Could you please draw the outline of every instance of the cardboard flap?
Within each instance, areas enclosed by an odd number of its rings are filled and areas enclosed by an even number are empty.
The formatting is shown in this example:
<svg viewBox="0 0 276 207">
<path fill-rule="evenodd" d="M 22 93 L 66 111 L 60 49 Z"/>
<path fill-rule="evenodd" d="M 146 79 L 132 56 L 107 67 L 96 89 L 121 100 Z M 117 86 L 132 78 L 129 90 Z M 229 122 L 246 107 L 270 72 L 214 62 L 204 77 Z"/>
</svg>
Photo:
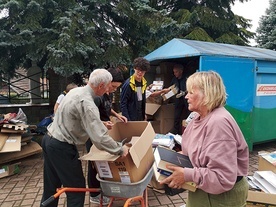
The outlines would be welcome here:
<svg viewBox="0 0 276 207">
<path fill-rule="evenodd" d="M 144 146 L 151 146 L 153 140 L 155 136 L 155 133 L 152 127 L 150 122 L 148 122 L 148 124 L 144 131 L 143 132 L 140 137 L 130 149 L 129 152 L 136 167 L 138 168 L 140 164 L 140 162 L 145 155 L 149 148 Z"/>
<path fill-rule="evenodd" d="M 151 115 L 155 114 L 158 109 L 159 109 L 161 105 L 152 103 L 146 103 L 146 109 L 145 113 L 149 115 Z"/>
<path fill-rule="evenodd" d="M 93 144 L 89 152 L 89 153 L 79 158 L 81 160 L 99 161 L 114 161 L 121 156 L 117 155 L 113 155 L 103 150 L 100 150 L 94 145 Z"/>
</svg>

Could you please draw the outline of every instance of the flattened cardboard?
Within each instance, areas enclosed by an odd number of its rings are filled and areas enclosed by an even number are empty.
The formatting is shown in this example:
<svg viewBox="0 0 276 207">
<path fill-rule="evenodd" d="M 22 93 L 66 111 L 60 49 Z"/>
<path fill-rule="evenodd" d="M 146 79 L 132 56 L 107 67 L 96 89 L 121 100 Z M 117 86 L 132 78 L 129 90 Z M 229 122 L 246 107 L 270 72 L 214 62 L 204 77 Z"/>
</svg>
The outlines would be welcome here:
<svg viewBox="0 0 276 207">
<path fill-rule="evenodd" d="M 117 156 L 112 155 L 107 152 L 103 151 L 99 152 L 93 144 L 90 151 L 87 155 L 80 157 L 81 160 L 89 160 L 97 162 L 101 162 L 103 168 L 107 167 L 111 168 L 106 170 L 112 172 L 112 176 L 108 175 L 103 179 L 109 180 L 128 183 L 129 182 L 136 182 L 141 180 L 146 174 L 151 167 L 153 162 L 153 154 L 151 146 L 155 133 L 150 123 L 145 121 L 135 122 L 129 122 L 127 123 L 117 122 L 109 132 L 110 136 L 116 141 L 120 141 L 126 138 L 128 142 L 132 141 L 132 145 L 129 150 L 129 154 L 124 158 Z M 102 169 L 96 164 L 98 172 Z"/>
<path fill-rule="evenodd" d="M 33 142 L 33 141 L 21 147 L 21 151 L 5 153 L 1 153 L 0 156 L 0 164 L 8 163 L 9 162 L 30 156 L 36 154 L 41 153 L 42 151 L 42 149 L 40 145 L 36 142 Z"/>
<path fill-rule="evenodd" d="M 29 125 L 21 124 L 17 124 L 19 125 L 13 124 L 4 124 L 1 129 L 1 132 L 4 133 L 21 133 L 21 134 L 25 132 L 26 132 L 26 130 L 28 126 Z"/>
<path fill-rule="evenodd" d="M 4 153 L 20 151 L 21 149 L 21 135 L 19 134 L 8 134 L 8 139 L 7 137 L 6 142 L 2 148 L 0 152 L 0 153 Z M 2 136 L 6 136 L 1 133 L 0 134 L 0 139 Z"/>
<path fill-rule="evenodd" d="M 0 133 L 0 151 L 1 151 L 6 142 L 7 138 L 8 140 L 9 135 L 7 134 Z"/>
</svg>

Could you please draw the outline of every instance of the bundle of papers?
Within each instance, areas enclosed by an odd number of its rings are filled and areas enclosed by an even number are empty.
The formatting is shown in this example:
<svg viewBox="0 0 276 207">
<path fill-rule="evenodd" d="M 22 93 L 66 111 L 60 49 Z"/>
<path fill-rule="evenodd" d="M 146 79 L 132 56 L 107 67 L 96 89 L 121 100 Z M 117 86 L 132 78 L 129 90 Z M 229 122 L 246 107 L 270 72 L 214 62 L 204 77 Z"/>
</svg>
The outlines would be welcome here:
<svg viewBox="0 0 276 207">
<path fill-rule="evenodd" d="M 159 91 L 163 89 L 164 82 L 162 81 L 153 81 L 152 87 L 151 87 L 150 91 Z"/>
<path fill-rule="evenodd" d="M 156 134 L 154 139 L 152 143 L 152 146 L 155 147 L 159 146 L 159 145 L 170 148 L 171 150 L 175 145 L 173 136 L 166 134 L 167 135 L 161 134 Z"/>
<path fill-rule="evenodd" d="M 267 193 L 269 193 L 276 194 L 276 175 L 274 172 L 270 171 L 256 171 L 253 176 L 248 176 L 248 182 L 251 188 L 258 190 L 261 190 Z"/>
</svg>

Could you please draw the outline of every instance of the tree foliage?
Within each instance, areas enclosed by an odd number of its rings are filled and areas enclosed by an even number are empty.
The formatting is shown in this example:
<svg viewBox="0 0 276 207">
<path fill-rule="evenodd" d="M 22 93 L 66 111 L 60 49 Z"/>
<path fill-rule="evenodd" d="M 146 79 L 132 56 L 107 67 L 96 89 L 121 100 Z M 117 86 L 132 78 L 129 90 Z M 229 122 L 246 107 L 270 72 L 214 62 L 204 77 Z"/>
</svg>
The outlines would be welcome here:
<svg viewBox="0 0 276 207">
<path fill-rule="evenodd" d="M 268 9 L 266 10 L 265 15 L 264 15 L 260 18 L 259 27 L 258 27 L 256 32 L 257 32 L 256 42 L 258 43 L 258 46 L 264 48 L 269 49 L 276 50 L 276 4 L 276 0 L 270 0 L 269 2 L 270 4 Z"/>
<path fill-rule="evenodd" d="M 0 71 L 13 74 L 14 69 L 23 64 L 27 67 L 31 61 L 36 61 L 40 67 L 46 69 L 50 68 L 61 75 L 66 76 L 91 70 L 96 67 L 103 67 L 114 64 L 130 64 L 135 57 L 143 56 L 165 43 L 173 38 L 182 38 L 242 45 L 246 45 L 253 34 L 246 29 L 250 27 L 249 20 L 233 14 L 230 5 L 234 3 L 234 0 L 145 0 L 113 0 L 109 1 L 103 0 L 0 0 L 0 9 L 7 9 L 8 15 L 0 19 L 0 36 L 1 40 L 0 47 Z"/>
<path fill-rule="evenodd" d="M 171 8 L 170 16 L 180 24 L 187 23 L 189 24 L 189 29 L 180 35 L 181 38 L 214 42 L 226 43 L 240 45 L 246 45 L 250 42 L 247 40 L 255 35 L 251 32 L 246 29 L 251 27 L 250 20 L 244 18 L 240 16 L 234 14 L 231 10 L 231 4 L 234 4 L 234 1 L 224 0 L 209 0 L 204 1 L 200 0 L 187 0 L 189 1 L 163 1 L 162 8 Z M 166 5 L 165 2 L 166 2 L 170 5 Z"/>
</svg>

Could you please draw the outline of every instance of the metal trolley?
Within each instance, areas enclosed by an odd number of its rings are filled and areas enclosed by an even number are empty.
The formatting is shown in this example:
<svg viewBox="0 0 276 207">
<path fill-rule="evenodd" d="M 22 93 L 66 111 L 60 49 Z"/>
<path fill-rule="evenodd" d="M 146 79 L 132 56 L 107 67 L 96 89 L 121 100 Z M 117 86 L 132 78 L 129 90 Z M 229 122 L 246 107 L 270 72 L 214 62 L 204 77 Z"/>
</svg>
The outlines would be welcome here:
<svg viewBox="0 0 276 207">
<path fill-rule="evenodd" d="M 100 184 L 101 188 L 75 188 L 65 187 L 57 189 L 57 193 L 53 195 L 42 203 L 42 206 L 46 206 L 59 197 L 62 193 L 67 192 L 101 192 L 100 207 L 102 207 L 103 206 L 102 201 L 102 196 L 106 196 L 110 197 L 110 201 L 107 207 L 111 207 L 114 201 L 114 200 L 121 199 L 125 200 L 124 207 L 130 206 L 133 202 L 140 202 L 141 206 L 142 207 L 147 207 L 148 205 L 148 199 L 147 186 L 149 183 L 153 175 L 153 169 L 151 168 L 146 175 L 142 180 L 134 183 L 125 183 L 102 180 L 103 179 L 99 178 L 98 173 L 96 178 L 100 181 Z"/>
</svg>

